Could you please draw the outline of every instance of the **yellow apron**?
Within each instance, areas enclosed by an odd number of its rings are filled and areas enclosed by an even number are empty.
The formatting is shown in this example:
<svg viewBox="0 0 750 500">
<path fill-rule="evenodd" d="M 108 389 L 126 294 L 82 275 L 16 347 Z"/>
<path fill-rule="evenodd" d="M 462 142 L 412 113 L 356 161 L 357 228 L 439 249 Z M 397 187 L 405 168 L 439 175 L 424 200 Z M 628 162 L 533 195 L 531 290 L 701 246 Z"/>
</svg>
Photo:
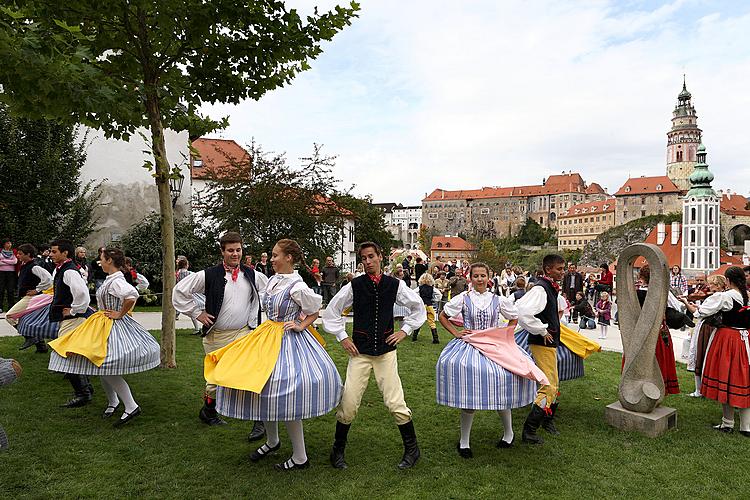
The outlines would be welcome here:
<svg viewBox="0 0 750 500">
<path fill-rule="evenodd" d="M 208 353 L 204 359 L 204 378 L 210 384 L 253 392 L 260 393 L 270 377 L 278 360 L 282 338 L 284 334 L 283 322 L 267 320 L 250 333 L 232 342 L 224 347 Z M 324 348 L 325 342 L 318 332 L 310 325 L 307 329 Z"/>
<path fill-rule="evenodd" d="M 85 320 L 85 322 L 69 333 L 48 343 L 60 356 L 66 358 L 70 354 L 77 354 L 85 357 L 98 367 L 102 366 L 107 354 L 108 339 L 113 325 L 113 320 L 106 317 L 102 311 L 98 311 Z"/>
<path fill-rule="evenodd" d="M 574 331 L 562 323 L 560 326 L 560 341 L 576 355 L 584 359 L 590 356 L 592 353 L 601 351 L 601 345 Z"/>
</svg>

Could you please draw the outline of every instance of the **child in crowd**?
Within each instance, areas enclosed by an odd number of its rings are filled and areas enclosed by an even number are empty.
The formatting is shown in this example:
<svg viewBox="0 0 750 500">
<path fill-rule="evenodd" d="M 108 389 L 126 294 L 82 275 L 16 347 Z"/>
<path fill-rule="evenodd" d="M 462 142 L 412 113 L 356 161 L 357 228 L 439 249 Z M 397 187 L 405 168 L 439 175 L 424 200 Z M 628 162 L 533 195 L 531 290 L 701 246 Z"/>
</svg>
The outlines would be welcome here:
<svg viewBox="0 0 750 500">
<path fill-rule="evenodd" d="M 598 319 L 598 323 L 600 327 L 600 339 L 607 339 L 607 328 L 610 324 L 611 316 L 611 305 L 608 292 L 602 291 L 600 295 L 600 299 L 596 305 L 596 310 Z"/>
</svg>

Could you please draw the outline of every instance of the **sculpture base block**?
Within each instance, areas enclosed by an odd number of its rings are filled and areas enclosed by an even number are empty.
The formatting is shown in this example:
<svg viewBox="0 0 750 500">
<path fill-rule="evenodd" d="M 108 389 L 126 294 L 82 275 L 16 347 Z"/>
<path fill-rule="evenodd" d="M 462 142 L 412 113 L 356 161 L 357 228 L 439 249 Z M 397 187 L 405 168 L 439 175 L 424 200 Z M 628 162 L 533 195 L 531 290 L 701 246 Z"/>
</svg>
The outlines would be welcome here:
<svg viewBox="0 0 750 500">
<path fill-rule="evenodd" d="M 643 413 L 635 412 L 625 409 L 619 401 L 605 407 L 605 420 L 608 424 L 621 430 L 630 431 L 636 431 L 653 438 L 660 436 L 676 426 L 677 413 L 676 409 L 667 407 L 659 406 L 650 413 Z"/>
</svg>

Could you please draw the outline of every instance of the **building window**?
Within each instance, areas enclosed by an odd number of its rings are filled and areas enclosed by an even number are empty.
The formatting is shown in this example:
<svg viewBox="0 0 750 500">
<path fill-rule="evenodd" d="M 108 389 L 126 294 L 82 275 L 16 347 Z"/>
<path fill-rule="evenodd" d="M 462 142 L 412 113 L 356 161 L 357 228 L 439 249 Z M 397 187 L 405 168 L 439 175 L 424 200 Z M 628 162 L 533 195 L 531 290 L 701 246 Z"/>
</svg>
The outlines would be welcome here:
<svg viewBox="0 0 750 500">
<path fill-rule="evenodd" d="M 691 223 L 695 223 L 696 221 L 696 207 L 695 209 L 694 207 L 690 209 L 690 221 Z"/>
<path fill-rule="evenodd" d="M 641 217 L 645 217 L 646 215 L 646 210 L 641 210 Z"/>
<path fill-rule="evenodd" d="M 690 251 L 690 267 L 693 268 L 695 267 L 695 252 Z"/>
<path fill-rule="evenodd" d="M 681 151 L 677 151 L 677 157 L 676 161 L 678 162 L 682 162 L 683 160 L 683 152 Z"/>
<path fill-rule="evenodd" d="M 641 197 L 641 204 L 644 205 L 646 204 L 646 197 Z"/>
<path fill-rule="evenodd" d="M 438 213 L 434 212 L 430 212 L 432 213 L 428 213 L 428 219 L 433 219 L 431 220 L 438 219 Z"/>
<path fill-rule="evenodd" d="M 663 196 L 660 195 L 658 198 L 658 203 L 661 204 L 663 203 Z M 659 188 L 657 185 L 657 189 Z"/>
<path fill-rule="evenodd" d="M 690 233 L 690 243 L 693 244 L 696 242 L 696 234 L 695 230 L 691 230 Z"/>
<path fill-rule="evenodd" d="M 713 267 L 713 252 L 709 252 L 708 255 L 708 264 L 709 268 Z"/>
</svg>

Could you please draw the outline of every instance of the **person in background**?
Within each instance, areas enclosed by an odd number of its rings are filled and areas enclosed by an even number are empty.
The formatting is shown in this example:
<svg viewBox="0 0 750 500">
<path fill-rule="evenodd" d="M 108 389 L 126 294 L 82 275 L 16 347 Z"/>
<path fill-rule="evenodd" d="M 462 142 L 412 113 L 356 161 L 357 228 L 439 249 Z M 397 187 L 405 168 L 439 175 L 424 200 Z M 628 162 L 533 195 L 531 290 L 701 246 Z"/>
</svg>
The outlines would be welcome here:
<svg viewBox="0 0 750 500">
<path fill-rule="evenodd" d="M 462 274 L 457 274 L 448 280 L 450 287 L 449 295 L 449 299 L 454 297 L 458 295 L 463 292 L 468 290 L 468 284 L 466 279 Z"/>
<path fill-rule="evenodd" d="M 573 263 L 569 263 L 567 271 L 563 277 L 562 284 L 562 290 L 566 298 L 571 305 L 576 302 L 576 294 L 583 291 L 583 277 L 577 270 L 577 266 Z M 577 313 L 573 312 L 571 314 L 571 322 L 577 322 Z"/>
<path fill-rule="evenodd" d="M 357 277 L 362 275 L 365 274 L 364 269 L 364 267 L 362 263 L 359 263 L 357 266 L 355 274 L 354 272 L 354 277 Z"/>
<path fill-rule="evenodd" d="M 746 280 L 746 284 L 749 288 L 750 286 L 750 266 L 746 266 L 744 268 L 743 266 L 743 271 L 745 274 Z"/>
<path fill-rule="evenodd" d="M 445 278 L 445 272 L 439 272 L 435 281 L 435 286 L 440 292 L 442 297 L 438 303 L 438 309 L 435 311 L 438 313 L 442 310 L 442 306 L 447 298 L 449 293 L 450 287 L 449 281 Z"/>
<path fill-rule="evenodd" d="M 609 265 L 606 263 L 602 263 L 600 266 L 600 277 L 596 286 L 596 290 L 600 295 L 602 291 L 603 292 L 612 293 L 613 289 L 614 279 L 614 275 L 609 269 Z"/>
<path fill-rule="evenodd" d="M 513 270 L 511 262 L 506 262 L 505 267 L 501 272 L 500 276 L 498 281 L 501 287 L 501 293 L 497 293 L 504 296 L 508 296 L 510 292 L 510 288 L 514 285 L 517 278 L 516 274 Z"/>
<path fill-rule="evenodd" d="M 577 292 L 574 304 L 572 304 L 572 311 L 574 311 L 580 319 L 579 329 L 594 328 L 593 322 L 596 316 L 591 305 L 585 297 L 583 292 Z"/>
<path fill-rule="evenodd" d="M 102 269 L 101 265 L 102 253 L 105 249 L 105 247 L 100 247 L 98 250 L 97 259 L 93 260 L 90 264 L 89 281 L 94 283 L 95 291 L 99 289 L 106 279 L 108 275 Z"/>
<path fill-rule="evenodd" d="M 36 258 L 37 249 L 29 244 L 23 244 L 18 247 L 17 257 L 21 265 L 19 273 L 16 304 L 6 312 L 6 321 L 15 328 L 19 321 L 17 314 L 21 313 L 27 309 L 32 297 L 44 292 L 52 286 L 52 276 L 41 266 Z M 35 345 L 37 353 L 47 353 L 48 349 L 44 340 L 28 337 L 18 350 L 23 350 Z"/>
<path fill-rule="evenodd" d="M 80 246 L 75 248 L 75 254 L 74 263 L 77 265 L 82 276 L 87 283 L 90 281 L 89 276 L 89 270 L 90 272 L 89 264 L 86 258 L 87 251 L 85 247 Z"/>
<path fill-rule="evenodd" d="M 339 281 L 339 268 L 334 264 L 334 260 L 332 256 L 327 256 L 325 266 L 321 269 L 322 285 L 321 283 L 322 291 L 323 304 L 325 307 L 336 293 L 337 284 Z"/>
<path fill-rule="evenodd" d="M 603 291 L 600 295 L 600 299 L 596 305 L 596 310 L 600 332 L 599 339 L 607 339 L 607 328 L 610 324 L 611 316 L 611 303 L 609 299 L 609 294 Z"/>
<path fill-rule="evenodd" d="M 438 344 L 439 340 L 437 328 L 435 321 L 436 315 L 434 305 L 438 303 L 442 299 L 442 294 L 436 286 L 431 274 L 424 272 L 420 278 L 418 284 L 418 292 L 425 305 L 427 323 L 431 331 L 433 344 Z M 420 328 L 413 330 L 411 337 L 416 342 Z"/>
<path fill-rule="evenodd" d="M 424 262 L 422 258 L 418 256 L 416 259 L 416 263 L 414 267 L 414 271 L 415 277 L 418 283 L 422 275 L 428 270 L 428 266 Z"/>
<path fill-rule="evenodd" d="M 516 280 L 514 284 L 516 290 L 511 294 L 510 298 L 514 303 L 520 299 L 524 296 L 526 292 L 527 282 L 525 276 L 519 276 Z"/>
<path fill-rule="evenodd" d="M 670 282 L 670 286 L 674 289 L 679 290 L 681 295 L 688 295 L 688 287 L 687 278 L 681 273 L 681 269 L 679 265 L 675 265 L 671 267 Z"/>
<path fill-rule="evenodd" d="M 255 267 L 253 263 L 253 256 L 248 254 L 249 255 L 245 255 L 244 260 L 244 265 L 249 268 L 251 269 L 255 269 Z"/>
<path fill-rule="evenodd" d="M 194 272 L 189 271 L 189 262 L 186 256 L 180 255 L 177 259 L 176 284 L 179 283 Z M 202 332 L 202 325 L 196 318 L 191 318 L 194 330 L 193 335 L 200 335 Z M 197 292 L 194 297 L 199 307 L 205 308 L 205 295 Z M 176 312 L 176 319 L 179 318 L 180 313 Z"/>
<path fill-rule="evenodd" d="M 18 260 L 15 252 L 12 247 L 12 241 L 4 238 L 0 252 L 0 312 L 9 310 L 14 304 L 17 285 L 17 278 L 16 267 Z"/>
<path fill-rule="evenodd" d="M 21 365 L 15 360 L 11 359 L 0 358 L 0 386 L 4 386 L 12 383 L 20 377 L 22 373 Z M 0 424 L 0 451 L 6 451 L 9 447 L 9 443 L 6 432 Z"/>
<path fill-rule="evenodd" d="M 269 278 L 275 273 L 271 264 L 268 260 L 268 256 L 267 252 L 261 253 L 260 261 L 256 263 L 255 269 L 263 274 Z"/>
</svg>

